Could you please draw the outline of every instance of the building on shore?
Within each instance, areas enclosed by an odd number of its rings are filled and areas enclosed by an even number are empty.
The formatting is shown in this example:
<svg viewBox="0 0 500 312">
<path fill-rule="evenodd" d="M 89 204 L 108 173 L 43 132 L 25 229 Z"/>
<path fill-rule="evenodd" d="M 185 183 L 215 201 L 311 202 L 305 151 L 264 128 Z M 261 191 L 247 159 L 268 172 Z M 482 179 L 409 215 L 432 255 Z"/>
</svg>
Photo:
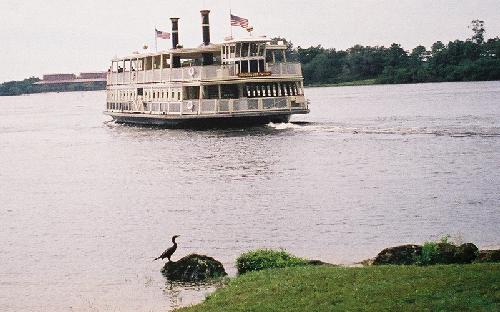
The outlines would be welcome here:
<svg viewBox="0 0 500 312">
<path fill-rule="evenodd" d="M 107 73 L 104 71 L 100 72 L 84 72 L 79 74 L 79 75 L 63 73 L 65 74 L 58 73 L 56 74 L 49 74 L 43 75 L 43 79 L 35 84 L 41 84 L 39 85 L 48 84 L 67 84 L 69 83 L 73 84 L 78 83 L 101 82 L 106 82 L 106 77 Z"/>
</svg>

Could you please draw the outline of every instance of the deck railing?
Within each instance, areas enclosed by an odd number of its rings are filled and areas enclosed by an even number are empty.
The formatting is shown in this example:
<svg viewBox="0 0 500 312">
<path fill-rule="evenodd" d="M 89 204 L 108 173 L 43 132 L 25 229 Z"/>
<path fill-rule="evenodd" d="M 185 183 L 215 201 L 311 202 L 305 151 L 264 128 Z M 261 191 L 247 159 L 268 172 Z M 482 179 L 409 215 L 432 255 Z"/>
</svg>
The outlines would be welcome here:
<svg viewBox="0 0 500 312">
<path fill-rule="evenodd" d="M 151 83 L 157 83 L 175 81 L 189 81 L 210 80 L 236 78 L 239 76 L 235 65 L 212 65 L 210 66 L 197 66 L 177 68 L 155 69 L 143 71 L 113 72 L 109 72 L 107 78 L 108 85 L 112 85 Z M 282 77 L 295 76 L 301 76 L 301 67 L 300 63 L 277 63 L 275 64 L 268 64 L 268 71 L 274 76 Z"/>
<path fill-rule="evenodd" d="M 214 99 L 188 100 L 172 102 L 148 101 L 140 101 L 130 102 L 132 101 L 116 102 L 108 99 L 107 110 L 115 112 L 122 112 L 171 115 L 206 115 L 235 113 L 254 112 L 277 111 L 292 111 L 298 109 L 307 109 L 307 103 L 304 96 L 290 96 L 288 97 L 260 98 L 230 99 Z"/>
</svg>

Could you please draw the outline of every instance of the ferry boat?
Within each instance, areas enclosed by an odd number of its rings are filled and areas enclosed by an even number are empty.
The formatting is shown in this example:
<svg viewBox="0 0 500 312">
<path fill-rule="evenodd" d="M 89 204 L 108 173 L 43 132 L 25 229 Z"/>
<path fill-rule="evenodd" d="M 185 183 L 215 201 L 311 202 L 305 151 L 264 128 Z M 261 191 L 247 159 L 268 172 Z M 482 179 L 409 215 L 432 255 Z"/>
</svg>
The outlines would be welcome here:
<svg viewBox="0 0 500 312">
<path fill-rule="evenodd" d="M 226 38 L 221 44 L 210 43 L 209 10 L 201 10 L 203 43 L 198 48 L 184 48 L 179 43 L 179 18 L 171 18 L 172 28 L 172 49 L 153 53 L 135 53 L 126 57 L 114 58 L 107 75 L 107 105 L 105 113 L 119 123 L 172 127 L 214 127 L 256 125 L 262 124 L 288 122 L 292 114 L 309 114 L 308 102 L 304 96 L 303 78 L 300 63 L 287 62 L 285 53 L 286 47 L 282 42 L 273 42 L 264 36 L 257 36 L 241 39 Z"/>
</svg>

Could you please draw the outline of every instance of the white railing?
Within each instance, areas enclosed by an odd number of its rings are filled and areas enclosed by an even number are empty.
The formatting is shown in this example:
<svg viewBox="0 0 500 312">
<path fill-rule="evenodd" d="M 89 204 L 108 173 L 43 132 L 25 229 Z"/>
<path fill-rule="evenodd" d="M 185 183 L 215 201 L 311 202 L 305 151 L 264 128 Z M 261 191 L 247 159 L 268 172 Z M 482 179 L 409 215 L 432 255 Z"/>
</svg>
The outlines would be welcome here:
<svg viewBox="0 0 500 312">
<path fill-rule="evenodd" d="M 139 100 L 134 102 L 130 101 L 108 100 L 107 109 L 111 111 L 130 112 L 138 113 L 172 115 L 206 115 L 236 113 L 273 111 L 292 111 L 298 109 L 307 109 L 307 103 L 304 96 L 291 96 L 287 97 L 259 98 L 227 99 L 216 99 L 188 100 L 173 102 L 145 101 Z"/>
<path fill-rule="evenodd" d="M 147 83 L 162 82 L 177 81 L 210 80 L 234 78 L 238 76 L 237 70 L 235 65 L 212 65 L 208 66 L 197 66 L 177 68 L 156 69 L 143 71 L 137 71 L 116 73 L 116 72 L 109 73 L 107 81 L 109 85 L 136 83 Z M 268 70 L 275 76 L 301 76 L 301 67 L 300 63 L 277 63 L 275 64 L 268 64 Z"/>
<path fill-rule="evenodd" d="M 278 63 L 274 64 L 268 64 L 268 69 L 273 75 L 286 76 L 299 76 L 302 74 L 301 71 L 301 64 L 299 63 Z"/>
<path fill-rule="evenodd" d="M 233 99 L 227 100 L 223 99 L 203 100 L 187 100 L 174 102 L 152 101 L 143 101 L 142 99 L 134 101 L 108 99 L 108 109 L 152 114 L 197 115 L 222 114 L 248 112 L 257 112 L 273 110 L 282 110 L 307 109 L 307 102 L 303 95 L 298 96 L 263 98 L 253 98 Z M 114 107 L 120 107 L 120 109 L 110 108 L 109 103 Z M 128 103 L 126 108 L 122 108 L 124 103 Z"/>
</svg>

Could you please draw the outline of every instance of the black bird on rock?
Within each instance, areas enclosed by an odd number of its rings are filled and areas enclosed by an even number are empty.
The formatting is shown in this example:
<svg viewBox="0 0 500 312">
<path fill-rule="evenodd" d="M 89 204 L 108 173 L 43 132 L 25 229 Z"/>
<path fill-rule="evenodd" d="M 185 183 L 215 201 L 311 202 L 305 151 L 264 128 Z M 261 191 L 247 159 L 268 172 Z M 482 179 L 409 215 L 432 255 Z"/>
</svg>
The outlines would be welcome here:
<svg viewBox="0 0 500 312">
<path fill-rule="evenodd" d="M 158 257 L 153 260 L 154 261 L 160 259 L 164 260 L 163 259 L 167 258 L 170 263 L 171 259 L 170 258 L 176 250 L 177 248 L 177 244 L 175 241 L 176 238 L 180 236 L 181 235 L 176 235 L 172 237 L 173 246 L 172 246 L 166 250 Z"/>
</svg>

